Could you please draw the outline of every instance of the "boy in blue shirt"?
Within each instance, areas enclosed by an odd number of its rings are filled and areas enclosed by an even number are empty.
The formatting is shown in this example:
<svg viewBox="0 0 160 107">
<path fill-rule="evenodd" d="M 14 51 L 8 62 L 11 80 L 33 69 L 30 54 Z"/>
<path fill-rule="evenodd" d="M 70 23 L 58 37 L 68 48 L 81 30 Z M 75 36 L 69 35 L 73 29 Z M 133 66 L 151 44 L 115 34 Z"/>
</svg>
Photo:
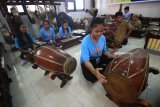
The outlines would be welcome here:
<svg viewBox="0 0 160 107">
<path fill-rule="evenodd" d="M 100 18 L 97 17 L 92 21 L 90 26 L 91 30 L 91 33 L 84 37 L 81 44 L 81 53 L 80 60 L 82 71 L 82 72 L 84 76 L 88 81 L 95 82 L 97 79 L 103 83 L 106 83 L 107 81 L 105 77 L 101 74 L 104 70 L 104 66 L 102 65 L 107 65 L 109 61 L 108 61 L 107 57 L 104 57 L 104 53 L 105 53 L 107 49 L 106 48 L 106 39 L 103 34 L 104 30 L 104 21 Z"/>
</svg>

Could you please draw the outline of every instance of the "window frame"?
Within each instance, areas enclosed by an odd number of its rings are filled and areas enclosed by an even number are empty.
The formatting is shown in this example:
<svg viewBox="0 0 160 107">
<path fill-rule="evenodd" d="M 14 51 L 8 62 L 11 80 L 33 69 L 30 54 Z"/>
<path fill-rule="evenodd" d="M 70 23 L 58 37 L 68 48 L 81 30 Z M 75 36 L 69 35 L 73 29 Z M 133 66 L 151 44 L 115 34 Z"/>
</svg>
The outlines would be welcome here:
<svg viewBox="0 0 160 107">
<path fill-rule="evenodd" d="M 86 10 L 85 9 L 85 2 L 84 4 L 85 0 L 83 0 L 83 9 L 76 9 L 76 0 L 68 0 L 65 2 L 69 3 L 67 2 L 73 2 L 74 6 L 74 7 L 73 11 L 72 9 L 68 9 L 67 7 L 67 12 L 78 12 Z M 67 5 L 68 5 L 68 4 L 67 3 Z"/>
</svg>

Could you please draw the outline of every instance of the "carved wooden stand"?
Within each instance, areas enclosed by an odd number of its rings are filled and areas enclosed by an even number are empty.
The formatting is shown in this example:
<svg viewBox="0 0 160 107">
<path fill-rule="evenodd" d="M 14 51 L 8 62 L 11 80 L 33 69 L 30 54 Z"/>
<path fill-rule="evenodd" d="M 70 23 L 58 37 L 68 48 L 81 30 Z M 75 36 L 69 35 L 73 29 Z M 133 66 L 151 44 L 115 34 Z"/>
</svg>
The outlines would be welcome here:
<svg viewBox="0 0 160 107">
<path fill-rule="evenodd" d="M 73 77 L 70 76 L 66 74 L 60 73 L 56 74 L 53 74 L 51 77 L 51 78 L 53 81 L 56 77 L 60 79 L 62 82 L 60 86 L 61 88 L 65 86 L 67 82 L 68 81 L 72 79 Z"/>
<path fill-rule="evenodd" d="M 61 86 L 60 84 L 60 88 L 63 88 L 69 80 L 71 80 L 73 77 L 69 75 L 62 73 L 56 73 L 52 74 L 50 78 L 53 80 L 57 77 L 58 78 L 62 81 Z M 37 63 L 36 65 L 35 63 L 32 67 L 32 68 L 37 69 L 38 67 Z M 45 71 L 45 74 L 43 75 L 47 75 L 51 72 L 49 71 Z"/>
</svg>

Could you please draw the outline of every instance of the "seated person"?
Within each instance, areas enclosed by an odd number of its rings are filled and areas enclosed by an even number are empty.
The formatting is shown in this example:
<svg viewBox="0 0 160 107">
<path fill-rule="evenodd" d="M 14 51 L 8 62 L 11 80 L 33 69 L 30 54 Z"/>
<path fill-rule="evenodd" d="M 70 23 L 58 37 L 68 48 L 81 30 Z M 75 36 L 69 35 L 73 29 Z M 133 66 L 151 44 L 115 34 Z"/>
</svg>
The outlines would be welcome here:
<svg viewBox="0 0 160 107">
<path fill-rule="evenodd" d="M 112 17 L 110 15 L 106 15 L 104 21 L 106 25 L 107 25 L 107 24 L 112 22 Z"/>
<path fill-rule="evenodd" d="M 130 24 L 129 22 L 128 24 L 128 22 L 124 20 L 123 15 L 123 13 L 119 11 L 115 13 L 116 22 L 117 28 L 117 29 L 114 35 L 114 42 L 119 45 L 126 45 L 128 42 L 128 38 L 127 37 L 131 34 L 132 30 L 132 28 Z"/>
<path fill-rule="evenodd" d="M 48 20 L 45 20 L 43 23 L 44 27 L 42 28 L 41 29 L 39 35 L 41 39 L 45 42 L 47 42 L 54 41 L 55 33 L 54 29 L 50 27 L 50 24 Z"/>
<path fill-rule="evenodd" d="M 107 81 L 105 77 L 101 74 L 104 72 L 104 69 L 109 62 L 109 61 L 107 57 L 105 57 L 104 53 L 107 51 L 106 46 L 106 39 L 104 35 L 103 36 L 104 28 L 104 20 L 98 17 L 92 21 L 90 26 L 91 30 L 91 33 L 90 33 L 83 38 L 81 45 L 81 51 L 80 60 L 82 71 L 82 72 L 84 76 L 88 81 L 95 82 L 97 81 L 97 79 L 103 83 L 106 83 Z"/>
<path fill-rule="evenodd" d="M 141 30 L 141 21 L 139 20 L 137 15 L 135 14 L 133 14 L 131 20 L 130 19 L 130 23 L 132 26 L 133 30 Z"/>
<path fill-rule="evenodd" d="M 86 32 L 90 32 L 90 24 L 93 18 L 91 17 L 93 16 L 88 16 L 84 18 L 85 20 L 84 19 L 85 23 L 85 30 Z"/>
<path fill-rule="evenodd" d="M 21 60 L 21 64 L 22 66 L 26 64 L 28 62 L 26 58 L 27 56 L 33 48 L 33 43 L 34 45 L 35 41 L 30 33 L 27 32 L 26 26 L 22 23 L 20 23 L 17 27 L 17 35 L 15 36 L 15 40 L 16 48 L 18 48 L 19 49 L 21 53 L 20 56 Z"/>
<path fill-rule="evenodd" d="M 147 32 L 143 29 L 142 31 L 141 21 L 139 20 L 137 15 L 135 14 L 133 14 L 131 20 L 130 19 L 130 23 L 132 26 L 133 30 L 131 34 L 130 35 L 130 36 L 138 38 L 141 38 L 145 36 L 145 32 Z"/>
<path fill-rule="evenodd" d="M 86 13 L 89 13 L 92 17 L 93 15 L 93 19 L 96 18 L 96 17 L 98 13 L 98 9 L 94 8 L 90 8 L 92 9 L 86 9 Z"/>
<path fill-rule="evenodd" d="M 125 14 L 124 15 L 124 19 L 128 22 L 129 22 L 131 18 L 131 14 L 129 10 L 129 6 L 126 6 L 124 9 Z"/>
<path fill-rule="evenodd" d="M 68 35 L 69 37 L 71 33 L 72 32 L 70 26 L 69 28 L 68 23 L 65 19 L 62 23 L 62 25 L 59 29 L 59 36 L 63 38 L 64 37 L 65 38 L 66 36 L 66 39 Z"/>
</svg>

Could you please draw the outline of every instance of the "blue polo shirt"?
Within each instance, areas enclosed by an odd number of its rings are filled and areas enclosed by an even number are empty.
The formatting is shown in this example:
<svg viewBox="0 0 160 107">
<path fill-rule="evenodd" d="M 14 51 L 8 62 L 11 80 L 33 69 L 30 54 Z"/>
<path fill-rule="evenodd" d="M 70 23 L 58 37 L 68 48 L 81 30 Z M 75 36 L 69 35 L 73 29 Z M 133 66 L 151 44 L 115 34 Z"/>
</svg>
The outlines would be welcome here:
<svg viewBox="0 0 160 107">
<path fill-rule="evenodd" d="M 49 42 L 51 39 L 52 41 L 55 36 L 55 32 L 53 28 L 51 28 L 47 31 L 44 27 L 40 30 L 39 36 L 44 40 L 42 41 Z"/>
<path fill-rule="evenodd" d="M 17 48 L 21 48 L 20 44 L 19 43 L 18 37 L 16 35 L 15 40 L 16 49 Z M 29 39 L 30 38 L 32 43 L 36 42 L 34 41 L 36 40 L 32 37 L 31 33 L 26 33 L 29 35 Z M 22 38 L 26 43 L 27 42 L 26 36 L 24 35 L 22 35 Z M 32 45 L 30 44 L 25 43 L 28 44 L 22 48 L 28 48 Z"/>
<path fill-rule="evenodd" d="M 102 56 L 103 53 L 106 52 L 106 39 L 104 35 L 101 35 L 99 39 L 96 44 L 93 42 L 90 36 L 90 34 L 86 35 L 88 36 L 85 36 L 83 40 L 82 39 L 81 48 L 80 62 L 81 64 L 85 61 L 88 61 L 94 58 L 95 59 Z"/>
<path fill-rule="evenodd" d="M 69 32 L 65 31 L 64 33 L 63 30 L 62 25 L 59 29 L 59 36 L 64 36 L 69 33 L 71 33 L 71 28 L 69 27 L 68 26 Z"/>
</svg>

